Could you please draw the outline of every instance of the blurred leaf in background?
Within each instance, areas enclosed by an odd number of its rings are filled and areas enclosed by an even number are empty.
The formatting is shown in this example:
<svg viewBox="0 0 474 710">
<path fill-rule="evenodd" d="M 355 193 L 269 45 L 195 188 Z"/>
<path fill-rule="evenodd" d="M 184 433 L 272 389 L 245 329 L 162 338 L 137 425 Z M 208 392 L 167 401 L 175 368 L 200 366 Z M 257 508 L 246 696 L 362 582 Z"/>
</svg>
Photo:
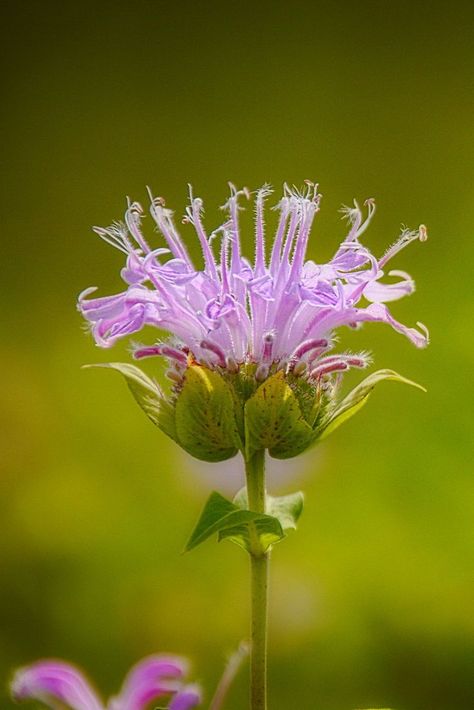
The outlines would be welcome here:
<svg viewBox="0 0 474 710">
<path fill-rule="evenodd" d="M 473 364 L 472 294 L 474 199 L 473 160 L 474 12 L 469 2 L 451 4 L 276 2 L 226 4 L 110 1 L 71 3 L 8 0 L 3 4 L 2 75 L 3 199 L 1 493 L 0 677 L 6 681 L 13 668 L 43 656 L 64 657 L 90 669 L 103 691 L 111 693 L 131 663 L 160 648 L 195 657 L 195 673 L 211 693 L 228 653 L 247 631 L 246 555 L 226 544 L 201 546 L 192 556 L 180 556 L 188 532 L 213 486 L 234 494 L 243 484 L 239 461 L 205 465 L 186 457 L 142 415 L 119 380 L 100 370 L 80 370 L 81 364 L 111 360 L 84 335 L 74 306 L 78 292 L 92 283 L 105 295 L 118 287 L 121 258 L 89 230 L 122 217 L 126 194 L 145 203 L 147 183 L 181 216 L 189 181 L 206 203 L 206 223 L 214 227 L 230 181 L 254 189 L 269 180 L 278 191 L 284 180 L 300 185 L 305 178 L 319 180 L 324 197 L 310 243 L 310 256 L 321 262 L 331 255 L 345 230 L 337 211 L 341 203 L 375 196 L 379 211 L 364 239 L 377 254 L 397 237 L 401 222 L 413 227 L 426 222 L 431 239 L 403 254 L 403 265 L 416 279 L 418 293 L 393 308 L 403 322 L 424 321 L 432 331 L 432 346 L 422 353 L 389 329 L 367 327 L 344 337 L 344 347 L 373 349 L 376 368 L 392 368 L 429 389 L 426 397 L 404 389 L 377 390 L 362 413 L 299 462 L 280 463 L 270 491 L 279 496 L 298 486 L 306 491 L 306 511 L 298 544 L 291 538 L 275 557 L 272 602 L 270 707 L 342 708 L 390 706 L 404 710 L 469 710 L 474 706 L 471 659 L 474 650 L 472 430 Z M 242 677 L 229 699 L 229 710 L 245 707 L 246 687 Z M 115 347 L 113 360 L 128 361 L 127 346 Z M 160 365 L 148 364 L 148 373 L 162 380 Z M 243 216 L 250 244 L 252 211 Z M 5 689 L 0 704 L 12 708 Z"/>
</svg>

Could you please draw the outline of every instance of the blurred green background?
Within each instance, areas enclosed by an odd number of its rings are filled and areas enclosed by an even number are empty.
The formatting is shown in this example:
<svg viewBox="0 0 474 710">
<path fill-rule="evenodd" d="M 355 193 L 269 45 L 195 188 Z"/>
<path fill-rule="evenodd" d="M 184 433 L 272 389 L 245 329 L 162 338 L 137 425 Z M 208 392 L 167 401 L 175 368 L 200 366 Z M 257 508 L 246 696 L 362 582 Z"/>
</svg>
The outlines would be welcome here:
<svg viewBox="0 0 474 710">
<path fill-rule="evenodd" d="M 320 261 L 330 256 L 346 230 L 337 211 L 341 203 L 375 196 L 380 211 L 364 239 L 378 254 L 396 238 L 401 224 L 428 224 L 430 241 L 410 246 L 393 264 L 415 275 L 417 294 L 393 306 L 394 314 L 406 323 L 425 322 L 432 332 L 432 346 L 421 352 L 387 327 L 373 325 L 342 339 L 344 345 L 373 350 L 377 367 L 391 367 L 427 386 L 428 395 L 393 384 L 381 385 L 364 411 L 310 455 L 282 465 L 270 479 L 271 491 L 284 492 L 303 486 L 308 498 L 299 533 L 274 550 L 270 668 L 270 708 L 336 710 L 388 706 L 403 710 L 471 710 L 474 648 L 472 512 L 473 285 L 474 160 L 474 13 L 470 3 L 346 2 L 170 3 L 141 0 L 68 3 L 30 1 L 5 3 L 2 39 L 3 236 L 2 325 L 0 676 L 4 685 L 14 667 L 42 656 L 65 657 L 86 668 L 105 694 L 115 691 L 129 665 L 151 651 L 176 651 L 190 656 L 209 699 L 227 655 L 246 634 L 248 614 L 247 559 L 236 547 L 208 543 L 186 557 L 179 552 L 211 487 L 231 492 L 241 485 L 240 461 L 222 467 L 195 463 L 148 423 L 119 378 L 108 372 L 79 370 L 83 363 L 128 358 L 126 343 L 110 352 L 99 351 L 82 331 L 74 300 L 81 289 L 96 284 L 104 295 L 119 289 L 121 256 L 91 233 L 90 226 L 122 218 L 126 194 L 145 203 L 147 183 L 182 215 L 189 181 L 206 203 L 208 224 L 215 227 L 230 180 L 253 189 L 270 180 L 278 192 L 283 181 L 319 180 L 324 199 L 313 233 L 310 255 Z M 246 708 L 245 670 L 232 691 L 227 710 Z M 13 708 L 2 686 L 1 707 Z"/>
</svg>

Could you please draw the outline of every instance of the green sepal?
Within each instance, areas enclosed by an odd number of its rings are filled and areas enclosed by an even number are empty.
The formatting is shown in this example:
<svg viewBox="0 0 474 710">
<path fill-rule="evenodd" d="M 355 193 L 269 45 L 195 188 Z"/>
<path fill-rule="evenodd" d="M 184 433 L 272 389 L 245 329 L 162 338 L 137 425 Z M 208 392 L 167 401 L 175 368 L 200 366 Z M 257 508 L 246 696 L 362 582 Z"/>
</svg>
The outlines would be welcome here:
<svg viewBox="0 0 474 710">
<path fill-rule="evenodd" d="M 174 409 L 166 399 L 159 385 L 139 368 L 130 364 L 113 362 L 111 363 L 101 363 L 82 366 L 85 368 L 107 368 L 117 371 L 123 375 L 132 394 L 137 403 L 153 423 L 172 439 L 177 441 L 177 436 L 176 431 Z"/>
<path fill-rule="evenodd" d="M 190 551 L 215 533 L 219 533 L 219 540 L 232 535 L 237 529 L 243 540 L 236 543 L 248 550 L 250 545 L 250 525 L 255 525 L 258 531 L 265 535 L 269 535 L 280 540 L 284 535 L 281 525 L 277 518 L 243 509 L 214 491 L 208 499 L 196 525 L 185 547 L 185 552 Z M 226 536 L 226 531 L 234 531 Z"/>
<path fill-rule="evenodd" d="M 192 364 L 186 370 L 183 386 L 176 399 L 175 412 L 176 431 L 178 443 L 189 453 L 199 459 L 212 462 L 222 461 L 234 456 L 242 445 L 235 420 L 234 401 L 229 386 L 218 373 L 203 366 Z"/>
<path fill-rule="evenodd" d="M 390 380 L 400 382 L 417 388 L 425 392 L 427 391 L 424 387 L 400 375 L 395 371 L 388 369 L 383 369 L 375 372 L 368 376 L 351 391 L 336 407 L 329 415 L 319 431 L 318 438 L 322 440 L 355 414 L 365 405 L 374 387 L 380 382 L 384 380 Z"/>
<path fill-rule="evenodd" d="M 286 537 L 288 531 L 296 529 L 298 520 L 302 513 L 304 502 L 304 494 L 300 491 L 293 494 L 278 497 L 266 496 L 266 518 L 255 522 L 256 530 L 261 548 L 265 552 L 273 545 Z M 228 539 L 244 548 L 249 550 L 252 541 L 249 537 L 249 530 L 244 526 L 237 526 L 233 529 L 229 528 L 219 533 L 219 540 Z M 247 489 L 244 487 L 238 492 L 233 501 L 240 509 L 247 510 L 248 504 Z M 281 530 L 275 526 L 271 526 L 267 518 L 278 520 Z"/>
<path fill-rule="evenodd" d="M 263 382 L 245 404 L 246 458 L 249 459 L 255 453 L 263 449 L 268 449 L 272 457 L 282 459 L 290 458 L 297 455 L 306 449 L 314 437 L 313 429 L 304 419 L 297 399 L 294 392 L 285 380 L 284 371 L 280 370 Z"/>
</svg>

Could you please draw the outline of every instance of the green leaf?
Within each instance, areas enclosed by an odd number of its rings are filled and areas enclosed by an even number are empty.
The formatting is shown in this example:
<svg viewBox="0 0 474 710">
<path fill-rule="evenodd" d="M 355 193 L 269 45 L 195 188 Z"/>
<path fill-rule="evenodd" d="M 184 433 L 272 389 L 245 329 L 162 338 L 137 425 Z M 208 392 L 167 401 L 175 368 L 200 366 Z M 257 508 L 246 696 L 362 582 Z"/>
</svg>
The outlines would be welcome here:
<svg viewBox="0 0 474 710">
<path fill-rule="evenodd" d="M 268 515 L 256 514 L 251 515 L 260 515 L 248 524 L 236 525 L 219 531 L 218 541 L 227 539 L 251 553 L 254 548 L 256 539 L 260 552 L 266 552 L 271 546 L 284 538 L 285 534 L 278 519 Z"/>
<path fill-rule="evenodd" d="M 193 532 L 184 550 L 189 551 L 203 542 L 214 533 L 219 533 L 219 539 L 232 536 L 237 529 L 239 537 L 242 533 L 248 544 L 241 544 L 247 549 L 251 539 L 250 525 L 255 523 L 262 534 L 266 534 L 283 537 L 284 533 L 278 520 L 267 515 L 250 511 L 239 507 L 226 499 L 217 492 L 213 492 L 206 503 Z M 223 534 L 229 531 L 229 535 Z"/>
<path fill-rule="evenodd" d="M 296 530 L 297 522 L 303 510 L 304 495 L 301 491 L 290 495 L 278 497 L 266 496 L 266 515 L 264 519 L 255 520 L 255 525 L 262 549 L 266 551 L 269 547 L 283 539 L 289 530 Z M 219 540 L 226 538 L 249 550 L 248 528 L 242 527 L 236 529 L 227 529 L 219 534 Z M 244 486 L 235 497 L 233 503 L 241 509 L 248 509 L 248 503 L 247 490 Z M 279 526 L 271 522 L 277 519 Z"/>
<path fill-rule="evenodd" d="M 82 366 L 85 368 L 105 368 L 117 371 L 125 378 L 128 386 L 137 403 L 153 423 L 161 429 L 166 434 L 176 441 L 176 433 L 173 408 L 166 400 L 161 389 L 157 383 L 136 366 L 125 363 L 114 363 L 102 363 Z"/>
<path fill-rule="evenodd" d="M 183 387 L 177 398 L 175 411 L 176 431 L 179 444 L 190 454 L 199 459 L 213 462 L 220 461 L 233 457 L 242 446 L 235 419 L 234 404 L 232 394 L 225 380 L 216 372 L 200 365 L 190 365 L 186 371 Z"/>
<path fill-rule="evenodd" d="M 261 384 L 255 393 L 245 404 L 246 457 L 250 458 L 254 453 L 263 449 L 268 449 L 271 456 L 283 459 L 295 456 L 306 449 L 314 437 L 313 430 L 304 419 L 297 399 L 293 391 L 284 378 L 284 374 L 281 369 Z"/>
<path fill-rule="evenodd" d="M 277 497 L 267 496 L 266 510 L 267 514 L 277 518 L 281 524 L 282 528 L 285 533 L 289 530 L 296 530 L 298 521 L 302 513 L 304 504 L 304 496 L 303 492 L 299 491 L 292 494 Z"/>
<path fill-rule="evenodd" d="M 304 493 L 299 491 L 294 493 L 283 496 L 274 497 L 266 494 L 266 514 L 278 519 L 284 532 L 291 529 L 296 529 L 298 520 L 302 513 L 304 505 Z M 248 509 L 248 499 L 247 488 L 243 487 L 236 495 L 233 500 L 233 503 L 242 509 Z"/>
<path fill-rule="evenodd" d="M 400 382 L 417 388 L 425 392 L 425 388 L 418 384 L 400 375 L 395 371 L 387 369 L 383 369 L 375 372 L 368 376 L 347 395 L 336 407 L 329 417 L 323 424 L 319 434 L 319 440 L 324 439 L 331 433 L 360 410 L 366 403 L 375 385 L 384 380 L 390 380 Z"/>
</svg>

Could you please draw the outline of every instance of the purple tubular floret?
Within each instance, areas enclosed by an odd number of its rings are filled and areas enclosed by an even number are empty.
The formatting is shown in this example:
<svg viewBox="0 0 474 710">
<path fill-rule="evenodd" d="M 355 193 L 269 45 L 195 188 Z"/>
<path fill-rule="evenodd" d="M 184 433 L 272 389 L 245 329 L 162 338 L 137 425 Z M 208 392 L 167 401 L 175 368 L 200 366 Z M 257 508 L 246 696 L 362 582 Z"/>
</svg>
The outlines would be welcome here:
<svg viewBox="0 0 474 710">
<path fill-rule="evenodd" d="M 160 346 L 140 347 L 135 352 L 136 359 L 160 354 L 187 366 L 185 351 L 191 353 L 196 361 L 211 367 L 248 363 L 275 363 L 278 369 L 282 363 L 298 363 L 302 358 L 313 372 L 321 355 L 332 346 L 332 332 L 343 326 L 354 328 L 365 322 L 383 322 L 408 338 L 417 347 L 427 346 L 429 336 L 423 325 L 409 327 L 395 320 L 386 304 L 413 293 L 414 280 L 405 271 L 390 271 L 386 282 L 383 268 L 392 257 L 414 240 L 426 240 L 427 230 L 422 224 L 417 232 L 406 231 L 378 260 L 359 240 L 374 215 L 376 203 L 371 199 L 365 202 L 366 218 L 357 203 L 342 210 L 349 223 L 349 231 L 332 258 L 327 263 L 316 263 L 306 257 L 312 224 L 320 206 L 320 196 L 314 183 L 308 181 L 302 191 L 285 186 L 283 196 L 276 208 L 280 215 L 268 262 L 266 256 L 265 201 L 272 191 L 267 185 L 258 191 L 255 200 L 255 260 L 252 265 L 242 254 L 239 220 L 240 198 L 249 198 L 249 192 L 231 187 L 231 194 L 224 208 L 227 214 L 223 223 L 208 234 L 204 226 L 202 200 L 191 193 L 185 221 L 194 227 L 202 252 L 204 265 L 202 270 L 194 266 L 172 219 L 172 213 L 161 198 L 152 198 L 151 214 L 164 237 L 171 254 L 160 248 L 150 248 L 141 228 L 142 207 L 136 202 L 129 203 L 123 224 L 118 222 L 105 229 L 95 228 L 99 235 L 126 255 L 126 267 L 121 271 L 127 288 L 122 293 L 97 298 L 87 289 L 79 298 L 78 306 L 99 346 L 107 347 L 147 326 L 168 331 L 178 343 L 177 347 Z M 214 254 L 214 238 L 221 235 L 219 259 Z M 364 366 L 354 360 L 344 362 L 353 367 Z"/>
</svg>

